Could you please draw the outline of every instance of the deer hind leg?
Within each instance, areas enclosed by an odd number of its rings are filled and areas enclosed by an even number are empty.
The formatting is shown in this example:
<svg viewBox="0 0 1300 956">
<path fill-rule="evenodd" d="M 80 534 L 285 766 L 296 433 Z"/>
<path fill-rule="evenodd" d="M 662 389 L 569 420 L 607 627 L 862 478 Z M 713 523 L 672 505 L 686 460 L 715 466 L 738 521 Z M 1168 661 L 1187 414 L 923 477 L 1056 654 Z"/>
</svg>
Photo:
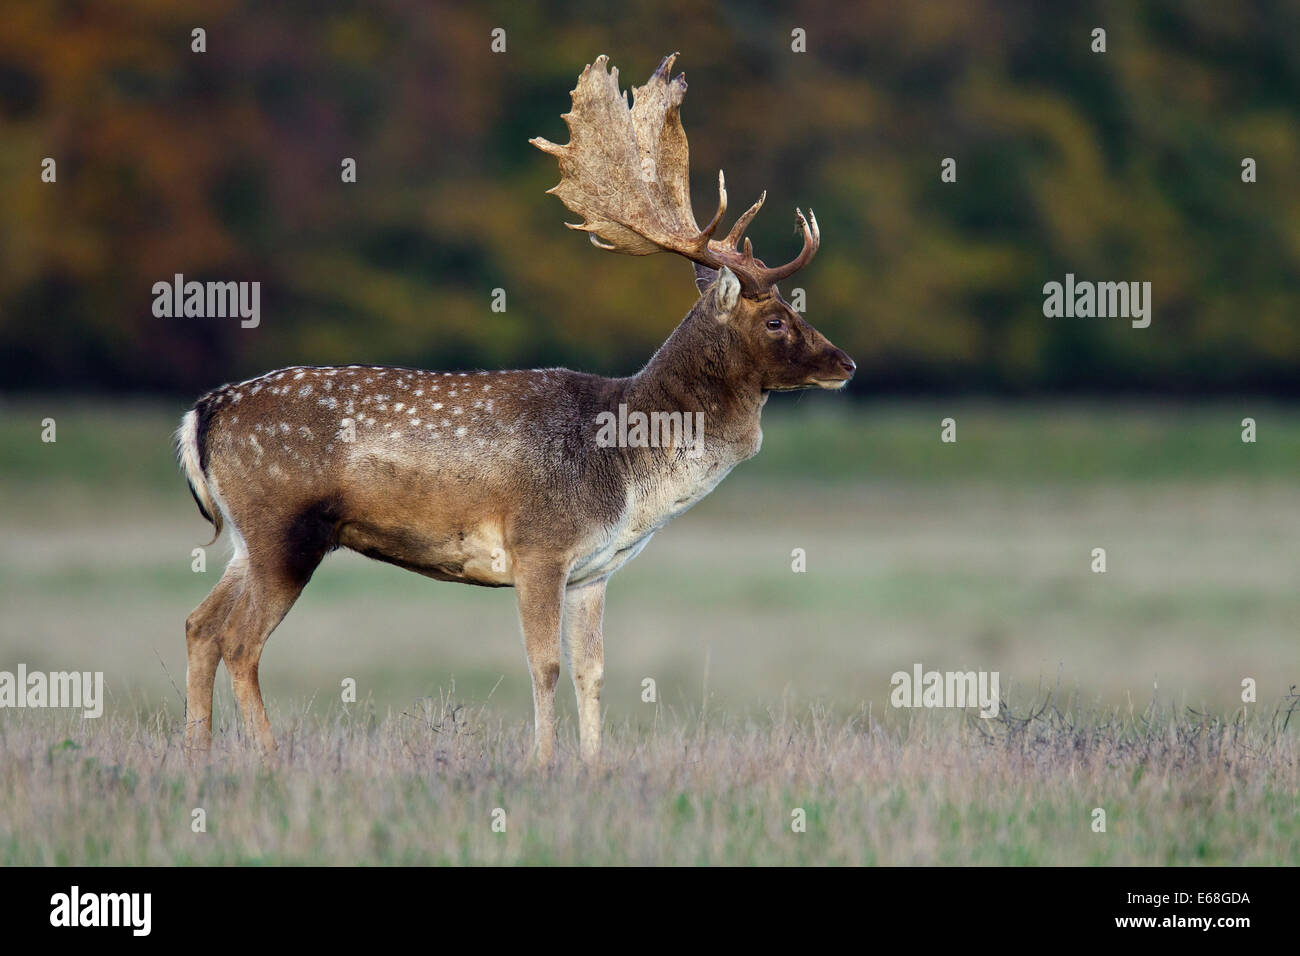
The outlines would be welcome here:
<svg viewBox="0 0 1300 956">
<path fill-rule="evenodd" d="M 545 768 L 554 757 L 555 733 L 554 693 L 560 671 L 561 635 L 564 606 L 564 569 L 553 567 L 530 569 L 517 567 L 515 584 L 522 632 L 531 674 L 534 702 L 534 753 L 537 764 Z"/>
<path fill-rule="evenodd" d="M 215 675 L 220 659 L 220 636 L 229 614 L 243 587 L 246 567 L 242 559 L 238 558 L 230 562 L 218 583 L 186 620 L 187 666 L 187 705 L 185 743 L 187 749 L 210 750 L 212 730 L 211 716 Z"/>
<path fill-rule="evenodd" d="M 290 516 L 263 515 L 253 526 L 248 542 L 249 553 L 257 557 L 249 563 L 244 585 L 230 611 L 219 638 L 220 654 L 231 676 L 232 685 L 247 731 L 254 737 L 265 756 L 275 753 L 276 746 L 260 691 L 259 662 L 266 641 L 296 601 L 322 559 L 334 545 L 337 516 L 335 506 L 327 499 L 310 504 Z"/>
<path fill-rule="evenodd" d="M 591 764 L 597 760 L 601 745 L 600 695 L 603 683 L 603 645 L 602 622 L 606 584 L 603 580 L 566 591 L 563 630 L 563 642 L 575 690 L 579 718 L 580 754 L 584 762 Z"/>
<path fill-rule="evenodd" d="M 261 694 L 258 674 L 260 658 L 267 639 L 295 602 L 305 584 L 291 583 L 279 577 L 250 572 L 245 586 L 239 594 L 227 618 L 219 639 L 221 657 L 231 675 L 232 685 L 247 732 L 255 738 L 261 750 L 268 755 L 275 752 L 276 746 Z"/>
</svg>

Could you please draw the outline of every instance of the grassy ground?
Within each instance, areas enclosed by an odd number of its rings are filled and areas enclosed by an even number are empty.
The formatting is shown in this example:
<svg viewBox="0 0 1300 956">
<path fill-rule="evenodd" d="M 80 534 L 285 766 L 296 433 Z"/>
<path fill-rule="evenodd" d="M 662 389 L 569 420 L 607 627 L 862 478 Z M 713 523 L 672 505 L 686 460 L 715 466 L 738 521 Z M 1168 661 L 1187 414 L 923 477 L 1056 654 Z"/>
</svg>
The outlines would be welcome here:
<svg viewBox="0 0 1300 956">
<path fill-rule="evenodd" d="M 0 863 L 20 864 L 990 864 L 1281 864 L 1300 858 L 1299 769 L 1295 734 L 1278 734 L 1286 714 L 1236 723 L 1197 718 L 1175 708 L 1151 707 L 1131 715 L 1047 711 L 1023 727 L 1015 718 L 986 725 L 933 714 L 889 731 L 865 715 L 838 721 L 816 707 L 794 716 L 780 704 L 761 720 L 664 712 L 651 731 L 615 726 L 601 768 L 588 772 L 567 756 L 545 777 L 525 766 L 526 728 L 444 699 L 415 703 L 408 710 L 377 721 L 365 707 L 307 718 L 296 712 L 282 726 L 282 754 L 269 769 L 236 739 L 221 742 L 210 764 L 187 770 L 169 717 L 109 720 L 92 728 L 21 718 L 6 727 L 0 789 L 9 823 L 0 828 Z M 194 810 L 203 810 L 206 833 L 193 832 Z M 1105 812 L 1105 832 L 1092 829 L 1098 808 Z"/>
<path fill-rule="evenodd" d="M 183 619 L 219 576 L 225 545 L 209 548 L 205 573 L 191 571 L 191 551 L 209 537 L 171 461 L 167 438 L 181 407 L 30 401 L 0 404 L 0 669 L 103 670 L 109 699 L 104 719 L 83 722 L 63 712 L 0 711 L 0 862 L 686 862 L 1283 863 L 1300 857 L 1296 721 L 1279 734 L 1291 686 L 1299 683 L 1300 413 L 1256 404 L 1188 408 L 933 406 L 852 407 L 835 396 L 811 396 L 769 409 L 764 449 L 699 506 L 667 528 L 611 585 L 606 620 L 607 763 L 591 776 L 572 765 L 573 724 L 562 727 L 562 765 L 544 780 L 523 765 L 531 703 L 511 593 L 442 585 L 347 554 L 330 558 L 267 647 L 261 680 L 283 755 L 266 769 L 243 746 L 225 678 L 219 679 L 216 756 L 210 767 L 187 768 L 177 744 L 184 677 Z M 945 712 L 900 712 L 889 707 L 890 674 L 919 662 L 928 670 L 998 670 L 1014 715 L 1054 696 L 1057 706 L 1026 726 Z M 341 704 L 340 681 L 356 679 L 362 703 Z M 939 419 L 957 419 L 958 443 L 939 442 Z M 1241 706 L 1242 678 L 1256 680 L 1260 703 Z M 1090 573 L 1092 548 L 1107 548 L 1107 574 Z M 1242 444 L 1240 420 L 1258 420 L 1259 442 Z M 208 833 L 190 832 L 192 808 L 207 810 Z M 1107 833 L 1091 832 L 1092 808 L 1108 810 Z M 44 417 L 57 420 L 57 443 L 39 441 Z M 793 808 L 807 811 L 807 833 L 790 832 Z M 791 573 L 792 549 L 807 551 L 807 573 Z M 641 701 L 644 679 L 656 681 L 657 703 Z M 490 829 L 495 807 L 507 813 L 505 834 Z M 449 693 L 463 707 L 450 716 L 439 701 Z"/>
</svg>

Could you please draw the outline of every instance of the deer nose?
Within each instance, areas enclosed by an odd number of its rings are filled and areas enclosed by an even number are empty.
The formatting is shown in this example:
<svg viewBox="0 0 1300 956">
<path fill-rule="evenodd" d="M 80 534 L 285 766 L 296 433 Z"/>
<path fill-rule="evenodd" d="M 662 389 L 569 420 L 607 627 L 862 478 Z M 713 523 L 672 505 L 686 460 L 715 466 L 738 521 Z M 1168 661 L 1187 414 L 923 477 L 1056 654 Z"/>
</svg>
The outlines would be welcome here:
<svg viewBox="0 0 1300 956">
<path fill-rule="evenodd" d="M 840 366 L 846 374 L 851 375 L 856 371 L 856 364 L 852 358 L 846 353 L 837 349 L 837 353 L 836 358 Z"/>
</svg>

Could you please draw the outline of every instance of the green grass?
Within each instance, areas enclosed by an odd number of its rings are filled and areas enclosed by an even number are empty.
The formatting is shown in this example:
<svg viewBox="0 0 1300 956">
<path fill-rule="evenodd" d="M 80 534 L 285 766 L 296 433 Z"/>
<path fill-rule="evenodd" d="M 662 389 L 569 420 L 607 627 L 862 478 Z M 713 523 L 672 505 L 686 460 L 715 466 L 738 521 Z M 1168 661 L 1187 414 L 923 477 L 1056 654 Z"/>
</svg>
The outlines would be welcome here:
<svg viewBox="0 0 1300 956">
<path fill-rule="evenodd" d="M 1300 411 L 1292 407 L 1243 400 L 1229 404 L 1180 406 L 1155 404 L 1137 413 L 1132 406 L 1099 404 L 1001 405 L 962 403 L 854 405 L 841 396 L 775 396 L 764 413 L 764 446 L 760 455 L 737 470 L 736 478 L 759 481 L 799 478 L 831 482 L 898 481 L 935 483 L 953 481 L 1092 483 L 1100 480 L 1181 481 L 1294 479 L 1300 467 Z M 175 488 L 176 465 L 170 450 L 170 438 L 187 406 L 182 400 L 173 404 L 24 399 L 0 402 L 0 480 L 11 483 L 63 482 L 117 488 L 161 490 Z M 1253 445 L 1241 442 L 1241 420 L 1248 416 L 1257 419 L 1258 439 Z M 949 416 L 957 421 L 957 442 L 940 443 L 940 422 Z M 57 421 L 57 443 L 41 443 L 41 421 L 48 417 Z"/>
</svg>

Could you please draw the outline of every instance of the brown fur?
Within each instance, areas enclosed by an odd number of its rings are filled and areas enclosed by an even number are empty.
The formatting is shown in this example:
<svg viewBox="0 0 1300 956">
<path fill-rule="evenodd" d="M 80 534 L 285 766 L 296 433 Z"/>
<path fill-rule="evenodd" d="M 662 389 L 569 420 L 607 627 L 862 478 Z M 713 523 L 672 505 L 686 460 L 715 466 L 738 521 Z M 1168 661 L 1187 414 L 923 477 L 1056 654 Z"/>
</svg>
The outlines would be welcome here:
<svg viewBox="0 0 1300 956">
<path fill-rule="evenodd" d="M 285 369 L 205 394 L 182 422 L 177 449 L 200 510 L 220 532 L 224 520 L 231 527 L 236 553 L 217 586 L 187 620 L 189 744 L 209 746 L 213 682 L 218 660 L 227 664 L 246 725 L 267 753 L 276 748 L 258 683 L 258 662 L 267 639 L 331 549 L 347 548 L 439 580 L 515 589 L 534 693 L 537 759 L 546 764 L 554 749 L 553 697 L 562 655 L 567 657 L 578 697 L 582 757 L 594 761 L 600 746 L 599 696 L 603 679 L 602 623 L 606 579 L 642 548 L 654 532 L 708 493 L 736 464 L 754 455 L 761 444 L 760 414 L 770 392 L 812 387 L 839 388 L 852 376 L 854 364 L 793 310 L 751 257 L 752 273 L 742 282 L 727 265 L 695 267 L 701 298 L 640 374 L 614 379 L 559 369 L 489 373 L 440 373 L 370 366 Z M 703 436 L 696 456 L 684 447 L 601 447 L 600 415 L 617 413 L 622 405 L 629 412 L 703 414 Z M 805 236 L 815 240 L 815 219 Z"/>
</svg>

